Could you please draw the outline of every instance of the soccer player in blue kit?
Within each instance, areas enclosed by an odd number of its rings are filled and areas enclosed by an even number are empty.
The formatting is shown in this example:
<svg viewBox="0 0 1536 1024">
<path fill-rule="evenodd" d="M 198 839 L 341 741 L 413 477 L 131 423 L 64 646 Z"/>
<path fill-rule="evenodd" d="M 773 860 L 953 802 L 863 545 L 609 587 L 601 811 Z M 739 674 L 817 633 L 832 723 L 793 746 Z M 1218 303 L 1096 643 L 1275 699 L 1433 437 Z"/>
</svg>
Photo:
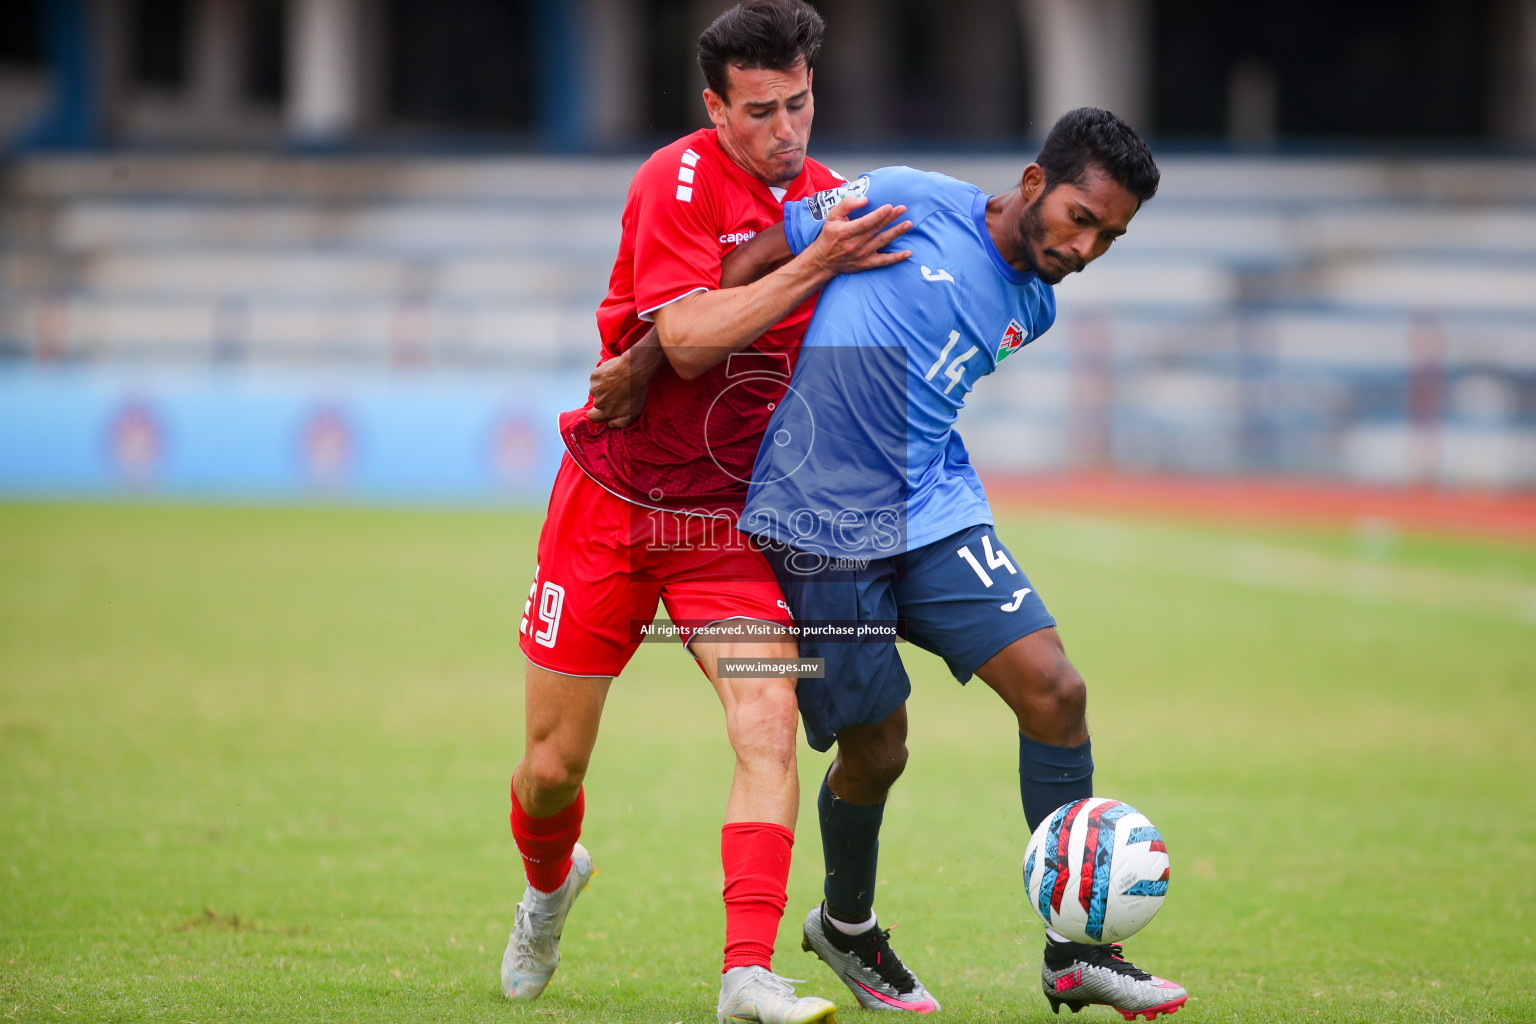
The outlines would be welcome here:
<svg viewBox="0 0 1536 1024">
<path fill-rule="evenodd" d="M 1087 687 L 1064 653 L 1054 619 L 995 530 L 987 498 L 954 424 L 972 386 L 1053 325 L 1055 283 L 1103 254 L 1157 187 L 1160 174 L 1145 143 L 1121 119 L 1106 111 L 1083 107 L 1060 118 L 1016 187 L 995 197 L 956 179 L 899 166 L 872 171 L 845 186 L 785 205 L 784 224 L 759 234 L 743 257 L 771 266 L 810 245 L 829 211 L 846 195 L 905 205 L 913 226 L 900 242 L 913 256 L 887 268 L 835 278 L 823 291 L 787 392 L 767 427 L 741 523 L 768 555 L 799 626 L 801 657 L 824 659 L 825 678 L 801 678 L 797 693 L 807 738 L 817 750 L 839 748 L 818 799 L 826 869 L 825 900 L 805 918 L 804 947 L 828 963 L 866 1008 L 929 1012 L 939 1005 L 891 949 L 873 910 L 879 830 L 887 794 L 905 766 L 909 681 L 891 632 L 901 620 L 907 640 L 942 657 L 960 683 L 978 674 L 1017 716 L 1021 799 L 1030 831 L 1057 807 L 1092 794 L 1092 756 L 1085 715 Z M 1145 973 L 1123 958 L 1120 947 L 1076 944 L 1047 929 L 1041 984 L 1053 1008 L 1108 1004 L 1129 1018 L 1175 1012 L 1188 998 L 1183 987 Z"/>
</svg>

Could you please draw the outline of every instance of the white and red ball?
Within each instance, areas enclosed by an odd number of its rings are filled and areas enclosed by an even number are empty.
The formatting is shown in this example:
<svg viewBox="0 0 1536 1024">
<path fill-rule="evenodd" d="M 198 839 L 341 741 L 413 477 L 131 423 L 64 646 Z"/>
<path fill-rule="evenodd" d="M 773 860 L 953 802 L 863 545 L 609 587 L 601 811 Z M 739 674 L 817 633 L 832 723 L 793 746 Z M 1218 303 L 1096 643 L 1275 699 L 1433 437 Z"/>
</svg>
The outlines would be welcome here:
<svg viewBox="0 0 1536 1024">
<path fill-rule="evenodd" d="M 1022 873 L 1030 904 L 1051 928 L 1077 942 L 1101 944 L 1122 942 L 1146 925 L 1159 910 L 1167 893 L 1170 861 L 1164 841 L 1149 819 L 1129 805 L 1113 799 L 1087 798 L 1059 807 L 1035 830 L 1026 851 Z"/>
</svg>

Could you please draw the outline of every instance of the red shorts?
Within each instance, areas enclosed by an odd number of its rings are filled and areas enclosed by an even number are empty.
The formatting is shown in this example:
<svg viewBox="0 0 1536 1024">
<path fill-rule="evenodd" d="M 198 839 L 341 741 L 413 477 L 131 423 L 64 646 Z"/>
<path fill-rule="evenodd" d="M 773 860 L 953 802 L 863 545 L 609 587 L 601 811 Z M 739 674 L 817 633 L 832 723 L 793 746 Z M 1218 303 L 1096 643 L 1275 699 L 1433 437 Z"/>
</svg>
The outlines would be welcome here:
<svg viewBox="0 0 1536 1024">
<path fill-rule="evenodd" d="M 618 676 L 644 638 L 664 635 L 653 624 L 659 603 L 664 604 L 679 638 L 686 643 L 699 628 L 728 619 L 759 620 L 787 626 L 793 621 L 770 565 L 731 520 L 647 509 L 618 497 L 595 482 L 566 455 L 558 472 L 538 546 L 538 567 L 520 626 L 520 648 L 531 663 L 558 673 L 586 676 Z"/>
</svg>

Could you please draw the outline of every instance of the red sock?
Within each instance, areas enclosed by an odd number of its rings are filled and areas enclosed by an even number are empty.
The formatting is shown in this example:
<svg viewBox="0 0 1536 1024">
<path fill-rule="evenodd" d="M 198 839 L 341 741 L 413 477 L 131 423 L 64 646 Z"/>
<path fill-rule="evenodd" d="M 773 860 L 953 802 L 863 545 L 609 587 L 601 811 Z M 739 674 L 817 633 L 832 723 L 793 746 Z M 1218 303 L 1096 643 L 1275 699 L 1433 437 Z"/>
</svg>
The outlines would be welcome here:
<svg viewBox="0 0 1536 1024">
<path fill-rule="evenodd" d="M 722 829 L 721 852 L 725 880 L 726 934 L 724 969 L 755 965 L 770 969 L 776 935 L 787 901 L 787 883 L 794 837 L 792 830 L 780 825 L 763 822 L 727 823 Z"/>
<path fill-rule="evenodd" d="M 560 887 L 570 870 L 572 850 L 580 834 L 584 811 L 584 789 L 579 789 L 574 802 L 550 817 L 539 818 L 528 815 L 519 802 L 514 785 L 512 791 L 511 829 L 517 846 L 523 858 L 527 880 L 532 887 L 543 892 L 552 892 Z"/>
</svg>

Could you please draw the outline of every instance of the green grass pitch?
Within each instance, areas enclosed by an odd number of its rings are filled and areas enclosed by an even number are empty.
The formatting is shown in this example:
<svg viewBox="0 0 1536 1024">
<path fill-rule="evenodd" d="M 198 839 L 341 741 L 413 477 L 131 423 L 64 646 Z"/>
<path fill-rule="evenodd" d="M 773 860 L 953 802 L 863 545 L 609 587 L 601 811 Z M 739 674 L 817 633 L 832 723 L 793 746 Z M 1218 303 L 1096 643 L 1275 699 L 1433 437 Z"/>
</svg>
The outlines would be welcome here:
<svg viewBox="0 0 1536 1024">
<path fill-rule="evenodd" d="M 600 871 L 568 924 L 560 973 L 539 1003 L 513 1007 L 498 994 L 498 964 L 522 881 L 506 824 L 508 776 L 521 747 L 518 621 L 531 572 L 538 516 L 507 512 L 0 505 L 0 1020 L 670 1022 L 712 1020 L 722 931 L 717 833 L 732 759 L 708 684 L 675 645 L 647 645 L 613 691 L 588 786 L 587 841 Z M 1193 993 L 1175 1021 L 1533 1021 L 1536 1009 L 1536 548 L 1480 542 L 1098 519 L 1041 514 L 1008 518 L 999 529 L 1062 623 L 1068 650 L 1089 681 L 1099 792 L 1133 802 L 1161 827 L 1174 860 L 1170 899 L 1128 953 Z M 906 648 L 915 683 L 910 766 L 887 811 L 878 907 L 900 950 L 958 1022 L 1055 1020 L 1038 989 L 1039 926 L 1024 902 L 1013 724 L 981 684 L 959 689 L 934 658 Z M 775 967 L 838 1001 L 845 1022 L 861 1013 L 827 970 L 798 948 L 798 920 L 820 894 L 813 793 L 827 760 L 802 746 L 800 840 Z M 1120 1020 L 1097 1007 L 1076 1020 Z"/>
</svg>

